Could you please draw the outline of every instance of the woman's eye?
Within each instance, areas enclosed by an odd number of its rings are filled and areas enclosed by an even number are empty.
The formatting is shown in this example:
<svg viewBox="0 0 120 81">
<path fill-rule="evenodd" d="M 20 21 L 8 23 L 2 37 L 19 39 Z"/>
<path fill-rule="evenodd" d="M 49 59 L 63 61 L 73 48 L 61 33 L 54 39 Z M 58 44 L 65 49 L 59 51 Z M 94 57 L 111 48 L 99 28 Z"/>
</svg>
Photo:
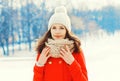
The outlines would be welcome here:
<svg viewBox="0 0 120 81">
<path fill-rule="evenodd" d="M 66 29 L 64 27 L 60 27 L 60 29 Z"/>
<path fill-rule="evenodd" d="M 52 27 L 52 29 L 56 29 L 56 27 Z"/>
<path fill-rule="evenodd" d="M 65 28 L 61 26 L 59 27 L 54 26 L 50 29 L 63 29 L 61 30 L 65 29 Z"/>
</svg>

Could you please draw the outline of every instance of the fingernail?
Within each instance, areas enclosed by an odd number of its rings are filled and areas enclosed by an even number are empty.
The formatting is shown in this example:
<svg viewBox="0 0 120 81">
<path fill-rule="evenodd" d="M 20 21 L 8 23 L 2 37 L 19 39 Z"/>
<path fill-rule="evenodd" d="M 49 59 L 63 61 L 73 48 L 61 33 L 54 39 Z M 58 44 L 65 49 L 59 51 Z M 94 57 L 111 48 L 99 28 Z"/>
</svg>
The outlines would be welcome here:
<svg viewBox="0 0 120 81">
<path fill-rule="evenodd" d="M 61 50 L 64 50 L 62 47 Z"/>
</svg>

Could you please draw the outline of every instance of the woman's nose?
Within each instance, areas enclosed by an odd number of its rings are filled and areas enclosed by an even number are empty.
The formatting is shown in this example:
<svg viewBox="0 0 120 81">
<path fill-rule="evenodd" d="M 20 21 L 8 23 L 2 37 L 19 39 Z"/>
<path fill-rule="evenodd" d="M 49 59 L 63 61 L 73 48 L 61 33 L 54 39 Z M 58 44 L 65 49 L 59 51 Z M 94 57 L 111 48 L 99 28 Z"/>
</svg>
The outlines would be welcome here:
<svg viewBox="0 0 120 81">
<path fill-rule="evenodd" d="M 55 32 L 60 33 L 60 30 L 58 29 L 56 29 Z"/>
</svg>

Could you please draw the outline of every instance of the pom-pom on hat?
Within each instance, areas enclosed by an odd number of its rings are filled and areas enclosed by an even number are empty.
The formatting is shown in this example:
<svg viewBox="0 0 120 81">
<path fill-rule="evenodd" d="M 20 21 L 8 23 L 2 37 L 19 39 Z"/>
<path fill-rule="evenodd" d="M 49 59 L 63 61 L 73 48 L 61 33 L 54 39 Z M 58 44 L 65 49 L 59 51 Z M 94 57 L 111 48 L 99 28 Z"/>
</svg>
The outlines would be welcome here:
<svg viewBox="0 0 120 81">
<path fill-rule="evenodd" d="M 52 25 L 56 23 L 64 25 L 68 31 L 71 31 L 71 22 L 69 16 L 68 16 L 66 8 L 63 6 L 59 6 L 61 7 L 56 7 L 55 10 L 54 14 L 50 17 L 48 24 L 48 31 L 50 29 Z"/>
</svg>

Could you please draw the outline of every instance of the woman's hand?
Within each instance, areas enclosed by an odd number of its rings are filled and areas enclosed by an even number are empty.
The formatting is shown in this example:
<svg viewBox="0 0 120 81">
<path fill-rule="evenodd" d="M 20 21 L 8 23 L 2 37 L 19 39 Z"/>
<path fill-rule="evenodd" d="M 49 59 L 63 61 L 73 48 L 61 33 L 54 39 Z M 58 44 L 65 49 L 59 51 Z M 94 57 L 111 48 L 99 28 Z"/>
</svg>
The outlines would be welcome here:
<svg viewBox="0 0 120 81">
<path fill-rule="evenodd" d="M 65 46 L 65 49 L 62 48 L 62 47 L 60 51 L 61 54 L 60 55 L 61 58 L 68 64 L 71 65 L 73 62 L 74 61 L 74 58 L 69 49 L 68 46 Z M 66 49 L 66 50 L 65 50 Z"/>
<path fill-rule="evenodd" d="M 44 65 L 47 61 L 47 59 L 52 55 L 49 54 L 50 48 L 49 47 L 45 47 L 42 51 L 37 63 L 39 64 L 37 65 L 43 65 L 44 67 Z"/>
</svg>

